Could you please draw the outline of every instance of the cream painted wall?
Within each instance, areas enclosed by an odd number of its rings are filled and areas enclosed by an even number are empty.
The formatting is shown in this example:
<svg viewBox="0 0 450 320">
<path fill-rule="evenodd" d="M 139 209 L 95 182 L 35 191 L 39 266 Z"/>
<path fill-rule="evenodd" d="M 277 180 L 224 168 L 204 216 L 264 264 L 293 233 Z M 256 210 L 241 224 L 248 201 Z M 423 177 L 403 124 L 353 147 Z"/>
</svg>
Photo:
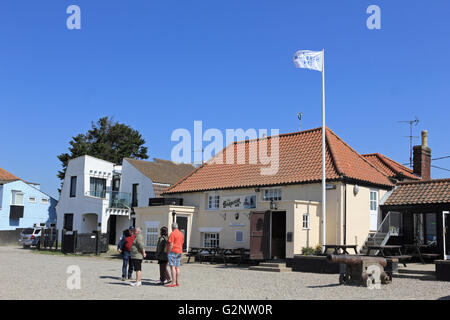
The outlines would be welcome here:
<svg viewBox="0 0 450 320">
<path fill-rule="evenodd" d="M 155 221 L 159 221 L 159 228 L 164 226 L 168 227 L 169 235 L 172 230 L 171 225 L 173 221 L 172 218 L 172 213 L 174 209 L 177 217 L 182 216 L 186 216 L 188 219 L 188 236 L 186 240 L 188 248 L 195 245 L 191 245 L 192 239 L 192 233 L 193 217 L 196 212 L 196 208 L 191 206 L 152 206 L 150 207 L 139 207 L 135 208 L 136 218 L 136 227 L 142 228 L 142 234 L 145 242 L 146 240 L 146 226 L 145 222 Z M 156 251 L 156 247 L 152 246 L 146 246 L 146 251 Z"/>
<path fill-rule="evenodd" d="M 382 198 L 387 191 L 386 190 L 367 187 L 359 186 L 359 191 L 355 196 L 354 191 L 355 185 L 351 184 L 346 185 L 347 193 L 347 244 L 357 244 L 359 249 L 360 249 L 369 234 L 370 228 L 370 190 L 378 190 L 378 201 Z M 380 210 L 378 210 L 378 224 L 381 224 Z"/>
<path fill-rule="evenodd" d="M 251 211 L 264 211 L 270 209 L 270 202 L 261 200 L 264 188 L 260 188 L 260 192 L 255 192 L 255 188 L 245 188 L 210 192 L 220 196 L 257 194 L 257 203 L 255 209 L 225 210 L 220 209 L 216 210 L 207 209 L 207 197 L 209 192 L 197 192 L 172 195 L 183 198 L 183 204 L 198 208 L 198 212 L 194 215 L 192 227 L 191 242 L 192 247 L 203 246 L 200 228 L 220 228 L 220 246 L 226 248 L 237 248 L 242 247 L 249 248 L 250 234 L 249 216 Z M 286 211 L 286 232 L 293 232 L 293 243 L 286 243 L 286 256 L 290 257 L 301 252 L 302 247 L 308 246 L 313 247 L 321 243 L 321 183 L 314 184 L 288 185 L 282 186 L 282 201 L 276 201 L 278 211 Z M 327 198 L 326 243 L 331 244 L 342 244 L 344 239 L 344 201 L 345 189 L 347 189 L 347 244 L 356 244 L 360 247 L 368 235 L 369 231 L 370 197 L 370 187 L 359 186 L 359 193 L 355 196 L 353 192 L 354 185 L 334 181 L 335 189 L 327 189 Z M 310 214 L 310 230 L 304 230 L 302 225 L 304 212 Z M 237 243 L 235 237 L 235 230 L 242 230 L 244 234 L 244 241 Z M 379 200 L 386 192 L 385 190 L 379 190 Z M 235 213 L 239 213 L 239 218 L 235 220 Z M 240 226 L 230 226 L 230 223 L 235 224 Z"/>
</svg>

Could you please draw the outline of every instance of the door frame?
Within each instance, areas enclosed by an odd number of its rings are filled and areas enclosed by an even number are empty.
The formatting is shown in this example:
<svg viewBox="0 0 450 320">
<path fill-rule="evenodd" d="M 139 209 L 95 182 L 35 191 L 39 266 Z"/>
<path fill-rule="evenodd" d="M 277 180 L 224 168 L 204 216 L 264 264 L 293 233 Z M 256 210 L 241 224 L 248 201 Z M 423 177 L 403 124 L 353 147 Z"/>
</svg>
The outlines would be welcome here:
<svg viewBox="0 0 450 320">
<path fill-rule="evenodd" d="M 284 253 L 285 257 L 287 256 L 286 252 L 287 244 L 286 240 L 287 238 L 287 211 L 285 210 L 270 210 L 269 227 L 270 228 L 269 235 L 269 259 L 272 259 L 272 222 L 273 214 L 284 214 L 285 216 L 285 228 L 284 241 L 285 243 L 284 248 L 285 252 Z"/>
<path fill-rule="evenodd" d="M 186 218 L 186 224 L 185 237 L 184 241 L 183 246 L 186 246 L 186 248 L 182 248 L 183 253 L 184 252 L 187 252 L 189 249 L 189 244 L 188 238 L 190 237 L 189 226 L 189 215 L 177 214 L 176 216 L 176 220 L 178 224 L 178 218 Z M 179 228 L 180 230 L 180 226 L 178 226 Z"/>
<path fill-rule="evenodd" d="M 442 211 L 442 226 L 443 248 L 443 256 L 444 260 L 450 260 L 450 255 L 446 255 L 447 251 L 446 245 L 447 237 L 450 237 L 450 235 L 446 235 L 446 215 L 449 215 L 450 217 L 450 211 Z"/>
</svg>

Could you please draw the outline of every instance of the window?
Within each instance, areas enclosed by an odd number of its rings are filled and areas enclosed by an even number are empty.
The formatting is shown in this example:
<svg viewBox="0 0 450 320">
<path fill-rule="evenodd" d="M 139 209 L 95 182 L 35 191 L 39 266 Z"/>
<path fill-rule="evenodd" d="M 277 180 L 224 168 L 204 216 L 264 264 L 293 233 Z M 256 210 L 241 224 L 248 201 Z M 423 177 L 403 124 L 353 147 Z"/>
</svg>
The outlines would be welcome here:
<svg viewBox="0 0 450 320">
<path fill-rule="evenodd" d="M 309 215 L 310 214 L 306 213 L 304 214 L 303 215 L 303 229 L 310 229 L 309 220 Z"/>
<path fill-rule="evenodd" d="M 208 209 L 218 209 L 219 207 L 220 201 L 220 197 L 217 195 L 209 195 L 208 198 Z"/>
<path fill-rule="evenodd" d="M 90 180 L 90 196 L 102 198 L 105 198 L 106 196 L 106 179 L 101 178 L 97 178 L 91 177 Z"/>
<path fill-rule="evenodd" d="M 11 204 L 13 205 L 22 206 L 24 205 L 24 194 L 20 191 L 12 191 L 12 200 Z"/>
<path fill-rule="evenodd" d="M 66 231 L 73 231 L 73 214 L 64 214 L 64 218 L 63 227 Z"/>
<path fill-rule="evenodd" d="M 157 245 L 159 234 L 159 222 L 157 221 L 147 221 L 149 222 L 145 222 L 146 230 L 146 246 L 149 247 L 156 247 Z"/>
<path fill-rule="evenodd" d="M 50 199 L 44 198 L 42 198 L 41 201 L 42 204 L 48 204 L 49 200 Z"/>
<path fill-rule="evenodd" d="M 75 197 L 76 195 L 76 190 L 77 178 L 76 176 L 72 176 L 70 182 L 70 197 Z"/>
<path fill-rule="evenodd" d="M 281 194 L 281 188 L 276 188 L 278 189 L 265 189 L 263 195 L 263 200 L 266 201 L 274 200 L 275 201 L 279 201 L 282 199 Z"/>
<path fill-rule="evenodd" d="M 138 205 L 138 188 L 139 184 L 133 184 L 132 187 L 132 202 L 131 206 L 133 207 L 137 207 Z"/>
<path fill-rule="evenodd" d="M 28 200 L 30 203 L 36 203 L 36 197 L 29 197 Z"/>
<path fill-rule="evenodd" d="M 370 194 L 370 210 L 373 211 L 377 211 L 378 209 L 378 195 L 377 191 L 372 191 L 371 189 Z"/>
<path fill-rule="evenodd" d="M 203 246 L 208 248 L 219 247 L 219 233 L 203 233 Z"/>
<path fill-rule="evenodd" d="M 237 230 L 235 233 L 235 242 L 243 242 L 243 231 Z"/>
</svg>

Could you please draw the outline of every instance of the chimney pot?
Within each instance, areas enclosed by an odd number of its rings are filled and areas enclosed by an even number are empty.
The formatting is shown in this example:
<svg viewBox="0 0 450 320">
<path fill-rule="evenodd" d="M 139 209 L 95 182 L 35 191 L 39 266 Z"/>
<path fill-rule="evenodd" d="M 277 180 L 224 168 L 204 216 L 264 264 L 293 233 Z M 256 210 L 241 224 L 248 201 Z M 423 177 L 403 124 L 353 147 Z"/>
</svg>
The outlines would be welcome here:
<svg viewBox="0 0 450 320">
<path fill-rule="evenodd" d="M 423 180 L 430 180 L 431 178 L 430 172 L 431 166 L 431 150 L 428 146 L 428 134 L 427 130 L 422 130 L 422 141 L 421 145 L 415 146 L 413 148 L 413 170 L 414 174 L 421 176 Z"/>
<path fill-rule="evenodd" d="M 428 147 L 428 132 L 427 130 L 423 130 L 422 133 L 422 147 Z"/>
</svg>

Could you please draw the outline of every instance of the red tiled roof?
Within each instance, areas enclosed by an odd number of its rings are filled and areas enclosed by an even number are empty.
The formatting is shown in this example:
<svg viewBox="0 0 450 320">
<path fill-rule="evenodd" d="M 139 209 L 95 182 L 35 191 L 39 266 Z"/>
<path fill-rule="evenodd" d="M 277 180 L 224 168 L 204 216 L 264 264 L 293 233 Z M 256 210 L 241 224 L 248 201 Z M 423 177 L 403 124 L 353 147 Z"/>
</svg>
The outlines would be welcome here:
<svg viewBox="0 0 450 320">
<path fill-rule="evenodd" d="M 21 179 L 19 178 L 7 171 L 1 168 L 0 169 L 0 182 L 5 182 L 19 180 Z"/>
<path fill-rule="evenodd" d="M 279 135 L 279 168 L 277 173 L 273 175 L 262 175 L 260 169 L 269 167 L 271 165 L 249 164 L 249 148 L 259 148 L 267 142 L 267 150 L 271 150 L 272 137 L 236 142 L 228 146 L 211 159 L 171 187 L 164 194 L 187 192 L 274 185 L 321 182 L 322 174 L 322 129 L 318 128 L 304 131 Z M 326 176 L 328 180 L 334 180 L 345 178 L 381 186 L 392 187 L 392 183 L 387 176 L 349 146 L 332 131 L 327 128 L 326 135 Z M 237 164 L 237 155 L 245 152 L 245 164 Z M 227 154 L 234 152 L 234 162 L 227 164 Z M 223 158 L 223 164 L 219 164 L 217 160 Z"/>
<path fill-rule="evenodd" d="M 416 180 L 420 180 L 421 178 L 413 173 L 413 171 L 409 168 L 400 164 L 397 162 L 379 153 L 375 153 L 371 154 L 363 154 L 362 156 L 365 158 L 375 166 L 381 171 L 389 177 L 396 178 L 404 178 Z"/>
<path fill-rule="evenodd" d="M 450 179 L 437 179 L 433 180 L 429 180 L 405 182 L 399 183 L 396 188 L 382 206 L 403 205 L 437 204 L 443 204 L 450 203 Z"/>
</svg>

